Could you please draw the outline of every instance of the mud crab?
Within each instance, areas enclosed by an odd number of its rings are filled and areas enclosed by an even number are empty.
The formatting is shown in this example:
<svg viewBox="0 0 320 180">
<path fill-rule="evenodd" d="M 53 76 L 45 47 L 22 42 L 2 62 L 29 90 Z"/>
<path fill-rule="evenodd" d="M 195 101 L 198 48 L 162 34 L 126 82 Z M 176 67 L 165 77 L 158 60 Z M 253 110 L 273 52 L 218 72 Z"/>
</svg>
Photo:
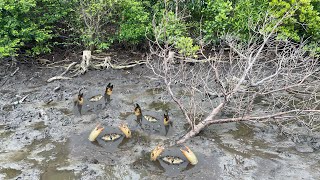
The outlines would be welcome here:
<svg viewBox="0 0 320 180">
<path fill-rule="evenodd" d="M 104 129 L 99 123 L 92 131 L 89 136 L 89 140 L 92 142 L 96 140 L 96 139 L 99 135 Z M 112 133 L 108 134 L 105 134 L 100 138 L 106 141 L 114 141 L 118 139 L 122 136 L 122 134 L 116 133 Z M 126 124 L 121 124 L 120 123 L 119 128 L 123 133 L 126 137 L 127 138 L 131 138 L 131 132 L 129 128 Z"/>
<path fill-rule="evenodd" d="M 90 99 L 89 97 L 89 101 L 92 102 L 96 102 L 101 100 L 103 96 L 105 100 L 110 100 L 110 97 L 112 93 L 113 89 L 114 86 L 110 83 L 107 84 L 109 85 L 107 85 L 105 90 L 104 95 L 99 94 L 91 97 Z"/>
<path fill-rule="evenodd" d="M 190 164 L 195 165 L 198 163 L 198 160 L 196 156 L 191 150 L 188 146 L 185 146 L 185 149 L 180 149 L 180 150 L 182 153 L 190 163 Z M 168 164 L 177 165 L 181 164 L 185 161 L 183 159 L 177 156 L 174 156 L 168 155 L 161 158 L 161 159 Z M 152 150 L 151 155 L 151 161 L 156 161 L 157 159 L 162 153 L 165 149 L 162 145 L 158 145 L 157 147 Z"/>
</svg>

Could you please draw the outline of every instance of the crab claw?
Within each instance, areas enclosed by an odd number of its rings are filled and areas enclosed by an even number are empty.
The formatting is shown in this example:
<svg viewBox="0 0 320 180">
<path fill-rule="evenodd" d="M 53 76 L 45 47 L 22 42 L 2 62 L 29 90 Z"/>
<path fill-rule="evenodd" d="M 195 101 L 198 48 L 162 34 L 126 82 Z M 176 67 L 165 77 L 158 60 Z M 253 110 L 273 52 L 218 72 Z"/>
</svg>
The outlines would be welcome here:
<svg viewBox="0 0 320 180">
<path fill-rule="evenodd" d="M 170 121 L 169 119 L 169 115 L 168 114 L 164 114 L 164 124 L 165 126 L 169 125 Z"/>
<path fill-rule="evenodd" d="M 137 103 L 134 109 L 134 112 L 136 116 L 140 116 L 141 114 L 141 109 L 139 105 Z"/>
<path fill-rule="evenodd" d="M 106 88 L 106 92 L 105 93 L 110 96 L 112 93 L 113 89 L 113 85 L 110 84 L 112 83 L 109 83 Z"/>
<path fill-rule="evenodd" d="M 121 131 L 125 134 L 126 138 L 131 138 L 131 132 L 129 128 L 126 124 L 120 124 L 119 127 Z"/>
<path fill-rule="evenodd" d="M 164 147 L 162 145 L 158 145 L 155 149 L 152 150 L 151 154 L 150 158 L 151 156 L 151 161 L 156 161 L 157 157 L 164 151 Z"/>
<path fill-rule="evenodd" d="M 180 149 L 183 154 L 188 160 L 192 165 L 196 165 L 198 162 L 198 160 L 194 153 L 190 150 L 190 148 L 185 145 L 186 150 L 182 149 Z"/>
<path fill-rule="evenodd" d="M 104 129 L 104 127 L 102 127 L 99 123 L 92 131 L 90 134 L 88 139 L 90 139 L 88 140 L 92 142 L 95 141 L 98 136 Z"/>
</svg>

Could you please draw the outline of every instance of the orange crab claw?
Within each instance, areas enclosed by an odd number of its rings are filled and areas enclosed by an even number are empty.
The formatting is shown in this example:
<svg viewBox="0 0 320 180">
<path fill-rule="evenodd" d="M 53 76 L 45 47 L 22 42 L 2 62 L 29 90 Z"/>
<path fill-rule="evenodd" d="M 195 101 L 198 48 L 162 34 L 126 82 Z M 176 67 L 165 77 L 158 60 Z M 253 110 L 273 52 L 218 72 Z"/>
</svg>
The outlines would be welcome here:
<svg viewBox="0 0 320 180">
<path fill-rule="evenodd" d="M 92 142 L 95 141 L 98 136 L 104 129 L 105 128 L 100 125 L 102 124 L 98 124 L 91 132 L 88 139 L 90 139 L 88 140 Z"/>
<path fill-rule="evenodd" d="M 198 160 L 194 153 L 193 153 L 189 147 L 185 145 L 186 150 L 182 149 L 180 149 L 183 154 L 188 160 L 192 165 L 196 165 L 198 162 Z"/>
<path fill-rule="evenodd" d="M 170 120 L 169 119 L 169 115 L 168 114 L 164 114 L 164 124 L 165 126 L 169 125 Z"/>
<path fill-rule="evenodd" d="M 140 106 L 137 104 L 136 105 L 134 109 L 134 112 L 136 116 L 140 116 L 142 114 Z"/>
<path fill-rule="evenodd" d="M 161 155 L 160 154 L 164 151 L 164 147 L 162 145 L 158 145 L 155 149 L 152 150 L 150 157 L 151 157 L 151 161 L 156 161 L 157 157 Z"/>
<path fill-rule="evenodd" d="M 113 87 L 114 86 L 109 83 L 106 88 L 106 92 L 105 93 L 110 96 L 111 94 L 112 96 Z"/>
<path fill-rule="evenodd" d="M 128 124 L 120 124 L 119 127 L 120 130 L 125 134 L 126 138 L 131 138 L 131 132 L 128 126 L 126 125 Z"/>
</svg>

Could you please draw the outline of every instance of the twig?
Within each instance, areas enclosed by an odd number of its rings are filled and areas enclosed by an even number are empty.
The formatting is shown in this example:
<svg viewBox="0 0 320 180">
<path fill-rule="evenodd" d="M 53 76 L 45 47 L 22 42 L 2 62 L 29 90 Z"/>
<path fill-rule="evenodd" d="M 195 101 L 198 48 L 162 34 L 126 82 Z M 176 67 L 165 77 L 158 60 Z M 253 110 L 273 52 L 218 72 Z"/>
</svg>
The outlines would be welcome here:
<svg viewBox="0 0 320 180">
<path fill-rule="evenodd" d="M 48 83 L 56 80 L 63 80 L 61 79 L 65 80 L 73 79 L 69 77 L 64 77 L 65 74 L 69 71 L 71 67 L 77 64 L 77 62 L 73 62 L 70 64 L 69 65 L 65 71 L 58 76 L 53 77 L 47 80 Z"/>
<path fill-rule="evenodd" d="M 14 105 L 21 104 L 24 100 L 25 102 L 25 100 L 29 95 L 29 94 L 25 96 L 19 100 L 12 103 L 10 104 Z"/>
<path fill-rule="evenodd" d="M 19 67 L 17 67 L 17 68 L 14 72 L 10 74 L 10 77 L 14 76 L 17 72 L 19 69 Z"/>
<path fill-rule="evenodd" d="M 56 80 L 69 80 L 73 78 L 61 76 L 56 76 L 54 77 L 53 77 L 47 80 L 48 83 Z"/>
</svg>

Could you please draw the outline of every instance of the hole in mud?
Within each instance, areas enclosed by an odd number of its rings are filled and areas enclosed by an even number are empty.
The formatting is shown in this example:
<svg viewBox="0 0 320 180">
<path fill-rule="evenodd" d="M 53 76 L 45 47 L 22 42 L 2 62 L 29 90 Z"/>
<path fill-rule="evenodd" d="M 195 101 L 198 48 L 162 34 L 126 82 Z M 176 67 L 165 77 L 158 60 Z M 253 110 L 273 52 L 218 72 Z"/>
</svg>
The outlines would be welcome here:
<svg viewBox="0 0 320 180">
<path fill-rule="evenodd" d="M 63 113 L 63 114 L 68 116 L 73 114 L 73 112 L 67 108 L 60 108 L 59 111 Z"/>
</svg>

